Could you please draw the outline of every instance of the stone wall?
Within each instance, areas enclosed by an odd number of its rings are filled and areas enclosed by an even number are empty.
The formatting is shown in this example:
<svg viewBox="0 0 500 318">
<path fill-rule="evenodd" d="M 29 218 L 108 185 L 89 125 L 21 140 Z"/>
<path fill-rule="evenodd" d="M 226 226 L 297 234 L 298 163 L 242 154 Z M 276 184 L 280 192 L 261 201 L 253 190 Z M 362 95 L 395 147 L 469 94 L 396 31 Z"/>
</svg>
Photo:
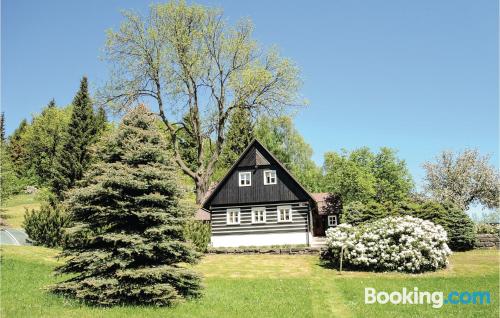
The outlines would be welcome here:
<svg viewBox="0 0 500 318">
<path fill-rule="evenodd" d="M 500 238 L 498 235 L 494 234 L 477 234 L 477 238 L 475 246 L 478 248 L 495 248 L 500 249 Z"/>
<path fill-rule="evenodd" d="M 277 255 L 281 254 L 286 255 L 291 255 L 295 254 L 304 255 L 319 255 L 323 248 L 317 247 L 293 247 L 291 248 L 209 248 L 207 252 L 209 254 L 273 254 Z"/>
</svg>

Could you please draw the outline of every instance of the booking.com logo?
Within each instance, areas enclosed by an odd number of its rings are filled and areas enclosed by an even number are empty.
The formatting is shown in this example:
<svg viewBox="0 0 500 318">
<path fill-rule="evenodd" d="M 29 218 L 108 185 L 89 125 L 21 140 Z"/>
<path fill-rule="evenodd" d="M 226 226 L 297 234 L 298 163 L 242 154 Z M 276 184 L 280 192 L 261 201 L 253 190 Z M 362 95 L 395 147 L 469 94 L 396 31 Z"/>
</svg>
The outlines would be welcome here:
<svg viewBox="0 0 500 318">
<path fill-rule="evenodd" d="M 406 304 L 410 305 L 417 304 L 417 305 L 432 304 L 432 308 L 440 308 L 445 304 L 449 304 L 456 305 L 460 304 L 464 305 L 471 304 L 490 304 L 490 291 L 465 291 L 461 292 L 455 291 L 450 291 L 445 299 L 444 293 L 439 291 L 432 292 L 424 291 L 419 291 L 417 286 L 412 289 L 402 288 L 402 291 L 395 291 L 391 292 L 381 291 L 377 292 L 375 288 L 367 287 L 365 289 L 365 304 L 385 304 L 389 303 L 394 304 Z"/>
</svg>

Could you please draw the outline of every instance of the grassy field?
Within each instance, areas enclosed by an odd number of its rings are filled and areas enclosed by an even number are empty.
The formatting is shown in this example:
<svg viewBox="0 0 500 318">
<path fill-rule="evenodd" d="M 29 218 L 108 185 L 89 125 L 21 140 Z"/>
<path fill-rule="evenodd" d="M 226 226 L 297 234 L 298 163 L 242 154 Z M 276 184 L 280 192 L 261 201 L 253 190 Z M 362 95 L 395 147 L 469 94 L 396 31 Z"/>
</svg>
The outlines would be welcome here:
<svg viewBox="0 0 500 318">
<path fill-rule="evenodd" d="M 108 308 L 90 307 L 46 292 L 43 288 L 61 278 L 53 277 L 52 270 L 59 262 L 55 257 L 57 250 L 37 247 L 3 246 L 2 250 L 1 277 L 1 317 L 179 317 L 387 317 L 499 317 L 499 252 L 492 250 L 480 250 L 463 253 L 457 253 L 452 256 L 449 268 L 438 272 L 418 275 L 409 275 L 393 273 L 340 272 L 318 266 L 316 256 L 248 255 L 207 255 L 195 268 L 204 275 L 205 291 L 202 299 L 182 303 L 172 308 L 130 307 Z M 422 290 L 449 292 L 453 291 L 489 290 L 493 301 L 488 305 L 445 305 L 437 310 L 428 305 L 364 305 L 364 287 L 374 287 L 378 290 L 395 291 L 405 287 L 412 289 L 416 287 Z"/>
<path fill-rule="evenodd" d="M 40 203 L 35 195 L 31 194 L 21 194 L 8 199 L 5 203 L 3 207 L 4 211 L 1 217 L 5 218 L 8 227 L 17 228 L 21 228 L 24 218 L 25 209 L 37 209 L 40 205 Z"/>
</svg>

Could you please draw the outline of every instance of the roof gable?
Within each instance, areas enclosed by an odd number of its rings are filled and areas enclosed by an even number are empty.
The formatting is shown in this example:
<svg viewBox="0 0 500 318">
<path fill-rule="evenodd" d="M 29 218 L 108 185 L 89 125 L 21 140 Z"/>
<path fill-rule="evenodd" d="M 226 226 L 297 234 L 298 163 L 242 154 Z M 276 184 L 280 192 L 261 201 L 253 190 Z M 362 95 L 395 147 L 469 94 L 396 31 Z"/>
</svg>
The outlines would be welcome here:
<svg viewBox="0 0 500 318">
<path fill-rule="evenodd" d="M 208 208 L 212 203 L 216 205 L 223 204 L 262 202 L 279 201 L 293 201 L 297 200 L 314 201 L 311 196 L 288 171 L 258 140 L 254 139 L 245 150 L 212 192 L 203 203 L 203 207 Z M 263 180 L 263 171 L 266 169 L 272 169 L 277 171 L 279 181 L 277 185 L 266 185 L 262 186 Z M 239 171 L 252 171 L 252 187 L 239 187 L 237 176 Z M 226 196 L 230 199 L 221 199 Z"/>
</svg>

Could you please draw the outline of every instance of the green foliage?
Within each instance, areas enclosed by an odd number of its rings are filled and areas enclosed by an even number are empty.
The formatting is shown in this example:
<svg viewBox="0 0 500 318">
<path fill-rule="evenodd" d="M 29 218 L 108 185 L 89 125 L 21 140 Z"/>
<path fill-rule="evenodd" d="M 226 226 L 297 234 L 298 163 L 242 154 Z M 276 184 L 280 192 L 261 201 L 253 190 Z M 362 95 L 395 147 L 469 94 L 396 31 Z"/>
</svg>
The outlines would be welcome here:
<svg viewBox="0 0 500 318">
<path fill-rule="evenodd" d="M 208 246 L 210 242 L 211 234 L 211 227 L 209 223 L 207 223 L 195 220 L 190 220 L 186 223 L 185 228 L 185 235 L 188 240 L 193 243 L 194 246 L 197 251 L 203 253 L 207 251 Z"/>
<path fill-rule="evenodd" d="M 93 163 L 84 179 L 80 181 L 77 187 L 69 191 L 66 203 L 75 226 L 70 229 L 62 255 L 68 257 L 66 263 L 57 269 L 59 273 L 72 273 L 74 277 L 51 287 L 52 291 L 72 296 L 80 300 L 99 305 L 138 304 L 163 306 L 175 303 L 184 298 L 200 296 L 200 278 L 181 264 L 197 262 L 199 256 L 185 237 L 184 230 L 188 214 L 179 203 L 181 193 L 172 160 L 165 151 L 165 143 L 156 126 L 156 117 L 143 106 L 139 106 L 126 115 L 119 127 L 107 140 L 98 151 L 100 161 Z"/>
<path fill-rule="evenodd" d="M 371 201 L 367 203 L 363 203 L 358 201 L 354 201 L 349 203 L 343 208 L 341 216 L 341 223 L 347 223 L 353 225 L 359 225 L 366 222 L 369 222 L 390 216 L 392 212 L 383 205 L 374 201 Z"/>
<path fill-rule="evenodd" d="M 378 153 L 372 153 L 368 148 L 364 147 L 349 152 L 343 149 L 341 153 L 329 152 L 325 153 L 324 168 L 325 175 L 324 182 L 325 190 L 331 193 L 335 193 L 341 196 L 343 202 L 347 203 L 356 201 L 363 202 L 375 201 L 380 203 L 389 202 L 400 202 L 405 200 L 409 197 L 414 185 L 411 176 L 404 160 L 401 160 L 396 157 L 396 152 L 390 148 L 382 147 Z"/>
<path fill-rule="evenodd" d="M 1 205 L 10 197 L 18 191 L 19 184 L 19 180 L 16 174 L 13 166 L 10 157 L 6 151 L 5 143 L 0 143 L 0 163 L 1 167 L 0 180 L 0 201 Z"/>
<path fill-rule="evenodd" d="M 4 144 L 6 142 L 5 125 L 5 114 L 6 113 L 2 112 L 0 114 L 0 143 Z"/>
<path fill-rule="evenodd" d="M 499 236 L 500 236 L 500 225 L 498 224 L 495 225 L 491 224 L 481 223 L 477 223 L 479 224 L 475 224 L 474 229 L 476 234 L 495 234 Z"/>
<path fill-rule="evenodd" d="M 276 118 L 264 117 L 259 119 L 255 128 L 255 135 L 264 146 L 274 154 L 277 158 L 308 191 L 313 192 L 321 191 L 321 184 L 322 176 L 321 171 L 311 158 L 313 153 L 311 146 L 305 142 L 303 138 L 293 125 L 292 119 L 287 116 L 283 116 Z"/>
<path fill-rule="evenodd" d="M 434 201 L 426 201 L 421 203 L 411 202 L 405 202 L 393 203 L 388 201 L 383 204 L 373 201 L 365 203 L 359 202 L 351 202 L 343 207 L 341 218 L 341 223 L 348 223 L 352 225 L 358 225 L 373 221 L 390 216 L 404 216 L 408 215 L 431 221 L 436 224 L 441 225 L 448 232 L 448 246 L 453 250 L 465 250 L 472 249 L 475 241 L 474 227 L 474 223 L 466 213 L 459 208 L 449 203 L 444 204 Z"/>
<path fill-rule="evenodd" d="M 250 112 L 246 109 L 236 109 L 231 116 L 229 128 L 225 136 L 226 140 L 218 163 L 219 169 L 226 171 L 233 165 L 253 139 L 254 139 L 253 124 Z"/>
<path fill-rule="evenodd" d="M 53 99 L 46 108 L 43 109 L 40 115 L 34 116 L 31 124 L 27 126 L 23 138 L 27 153 L 27 168 L 32 170 L 37 181 L 37 186 L 43 186 L 50 185 L 55 176 L 55 165 L 60 155 L 71 114 L 71 107 L 61 108 L 57 108 Z"/>
<path fill-rule="evenodd" d="M 7 151 L 11 158 L 12 163 L 15 171 L 18 177 L 26 177 L 27 172 L 29 171 L 28 166 L 29 166 L 27 161 L 28 152 L 24 135 L 28 127 L 28 123 L 26 119 L 23 119 L 19 125 L 8 139 Z"/>
<path fill-rule="evenodd" d="M 255 115 L 281 113 L 284 108 L 306 103 L 300 95 L 301 81 L 298 67 L 289 59 L 282 57 L 276 49 L 264 50 L 253 38 L 253 25 L 247 18 L 232 25 L 219 9 L 178 1 L 171 1 L 164 4 L 152 5 L 147 16 L 128 11 L 124 13 L 124 20 L 118 29 L 108 31 L 105 54 L 112 67 L 112 76 L 103 93 L 104 99 L 120 110 L 128 107 L 143 96 L 156 102 L 157 111 L 164 123 L 177 163 L 184 173 L 194 181 L 196 189 L 196 199 L 198 204 L 205 195 L 217 169 L 217 162 L 226 142 L 225 136 L 233 110 L 243 108 Z M 189 126 L 193 128 L 190 134 L 196 154 L 196 165 L 192 165 L 192 157 L 184 161 L 179 144 L 182 140 L 175 137 L 179 133 L 178 114 L 188 114 Z"/>
<path fill-rule="evenodd" d="M 451 249 L 455 251 L 469 250 L 474 247 L 475 237 L 474 224 L 470 217 L 462 210 L 458 207 L 450 203 L 446 203 L 442 204 L 434 201 L 424 202 L 415 212 L 414 216 L 431 221 L 442 226 L 448 232 L 448 244 Z"/>
<path fill-rule="evenodd" d="M 101 108 L 96 116 L 92 108 L 92 104 L 88 90 L 88 82 L 86 77 L 82 77 L 80 88 L 73 101 L 73 109 L 65 137 L 56 165 L 52 182 L 52 188 L 57 197 L 62 198 L 65 191 L 71 188 L 75 185 L 76 181 L 80 180 L 91 162 L 91 153 L 90 148 L 96 141 L 100 133 L 99 129 L 103 129 L 104 126 L 105 116 Z"/>
<path fill-rule="evenodd" d="M 62 245 L 64 241 L 64 228 L 70 226 L 70 220 L 61 205 L 54 206 L 47 204 L 42 204 L 39 210 L 32 209 L 30 212 L 27 208 L 24 217 L 23 227 L 35 246 L 36 245 L 51 247 L 57 247 Z"/>
</svg>

